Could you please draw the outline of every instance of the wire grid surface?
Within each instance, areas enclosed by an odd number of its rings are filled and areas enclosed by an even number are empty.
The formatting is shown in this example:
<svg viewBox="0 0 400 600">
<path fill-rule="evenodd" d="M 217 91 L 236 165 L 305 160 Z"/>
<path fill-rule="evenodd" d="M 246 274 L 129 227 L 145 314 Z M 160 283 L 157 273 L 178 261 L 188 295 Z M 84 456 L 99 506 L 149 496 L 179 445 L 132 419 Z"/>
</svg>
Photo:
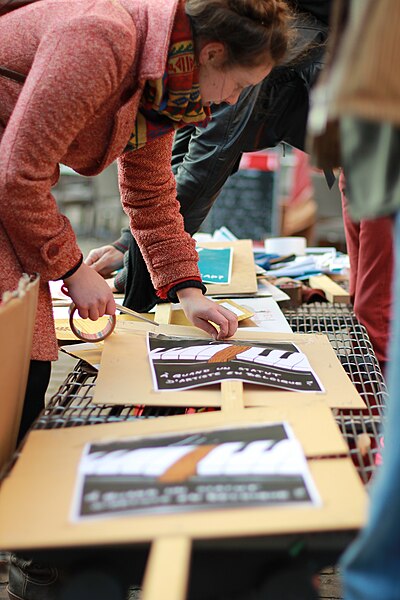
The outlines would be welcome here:
<svg viewBox="0 0 400 600">
<path fill-rule="evenodd" d="M 343 367 L 366 404 L 366 409 L 348 410 L 334 409 L 334 416 L 349 447 L 352 459 L 364 483 L 368 482 L 380 458 L 380 431 L 384 408 L 387 398 L 387 388 L 365 328 L 358 322 L 351 308 L 343 304 L 332 304 L 317 303 L 283 311 L 294 332 L 303 333 L 323 333 L 327 335 Z M 128 405 L 97 405 L 92 402 L 98 371 L 83 361 L 79 361 L 69 374 L 34 425 L 34 429 L 51 429 L 114 422 L 181 414 L 187 410 L 180 407 L 144 407 Z"/>
<path fill-rule="evenodd" d="M 380 460 L 381 444 L 381 427 L 388 395 L 386 384 L 366 330 L 358 321 L 349 305 L 343 304 L 335 304 L 315 303 L 284 311 L 287 320 L 295 333 L 324 333 L 329 339 L 344 369 L 366 404 L 366 409 L 334 410 L 334 416 L 349 447 L 351 456 L 363 481 L 367 483 Z"/>
</svg>

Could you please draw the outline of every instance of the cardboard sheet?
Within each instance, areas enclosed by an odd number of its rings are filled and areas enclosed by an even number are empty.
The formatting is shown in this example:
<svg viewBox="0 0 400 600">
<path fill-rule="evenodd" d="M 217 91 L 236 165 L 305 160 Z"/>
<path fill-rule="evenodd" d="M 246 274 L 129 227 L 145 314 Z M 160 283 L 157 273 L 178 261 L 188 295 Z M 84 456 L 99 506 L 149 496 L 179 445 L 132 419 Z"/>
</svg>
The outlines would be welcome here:
<svg viewBox="0 0 400 600">
<path fill-rule="evenodd" d="M 151 330 L 155 333 L 210 339 L 197 328 L 162 325 L 156 328 L 145 324 L 123 322 L 118 326 L 118 330 L 105 341 L 100 371 L 95 390 L 94 402 L 101 404 L 138 404 L 158 406 L 180 406 L 189 407 L 218 406 L 222 405 L 220 387 L 216 385 L 173 393 L 155 392 L 153 387 L 146 343 L 146 332 Z M 232 339 L 268 342 L 293 342 L 305 354 L 325 389 L 325 393 L 306 393 L 309 400 L 322 397 L 328 406 L 342 408 L 364 408 L 365 404 L 339 362 L 327 337 L 321 334 L 281 334 L 239 330 Z M 245 383 L 244 390 L 244 403 L 246 407 L 281 405 L 288 402 L 299 402 L 304 393 L 272 389 Z"/>
<path fill-rule="evenodd" d="M 245 508 L 170 515 L 105 518 L 100 521 L 71 523 L 70 514 L 78 464 L 85 443 L 112 440 L 144 435 L 149 436 L 167 432 L 200 431 L 220 425 L 245 425 L 247 421 L 255 423 L 274 422 L 278 419 L 288 421 L 307 456 L 331 456 L 336 445 L 344 447 L 337 429 L 335 441 L 326 431 L 327 419 L 321 416 L 324 407 L 320 407 L 312 418 L 310 412 L 315 410 L 315 406 L 305 412 L 295 408 L 283 410 L 267 409 L 255 409 L 228 419 L 220 413 L 170 417 L 133 423 L 110 424 L 59 430 L 34 431 L 30 434 L 19 459 L 0 489 L 0 547 L 14 550 L 144 542 L 162 536 L 174 535 L 178 532 L 193 539 L 210 539 L 222 537 L 257 536 L 302 532 L 314 532 L 357 529 L 363 525 L 366 505 L 366 493 L 350 459 L 345 457 L 308 459 L 309 467 L 322 501 L 319 507 L 293 507 Z"/>
<path fill-rule="evenodd" d="M 92 366 L 98 370 L 100 365 L 103 346 L 103 342 L 95 343 L 88 343 L 71 344 L 60 348 L 60 350 L 69 355 L 85 361 Z"/>
<path fill-rule="evenodd" d="M 216 295 L 220 294 L 234 296 L 238 294 L 255 294 L 257 291 L 257 282 L 255 268 L 253 249 L 251 240 L 238 240 L 229 242 L 205 242 L 197 244 L 199 247 L 210 248 L 233 248 L 233 257 L 231 278 L 229 284 L 207 284 L 207 295 Z"/>
</svg>

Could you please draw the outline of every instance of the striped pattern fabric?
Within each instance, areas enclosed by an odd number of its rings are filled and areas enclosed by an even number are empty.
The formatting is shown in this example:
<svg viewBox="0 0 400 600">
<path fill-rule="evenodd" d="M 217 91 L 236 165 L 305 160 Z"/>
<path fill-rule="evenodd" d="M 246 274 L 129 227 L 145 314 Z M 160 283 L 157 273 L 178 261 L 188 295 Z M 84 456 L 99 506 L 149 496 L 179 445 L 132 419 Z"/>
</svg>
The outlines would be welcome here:
<svg viewBox="0 0 400 600">
<path fill-rule="evenodd" d="M 177 128 L 190 124 L 195 125 L 202 123 L 206 124 L 210 117 L 210 108 L 202 106 L 198 76 L 198 68 L 195 63 L 193 39 L 189 19 L 185 12 L 184 1 L 181 0 L 178 6 L 173 27 L 167 60 L 166 70 L 160 79 L 148 81 L 145 87 L 133 131 L 124 152 L 141 149 L 146 143 L 166 134 Z"/>
</svg>

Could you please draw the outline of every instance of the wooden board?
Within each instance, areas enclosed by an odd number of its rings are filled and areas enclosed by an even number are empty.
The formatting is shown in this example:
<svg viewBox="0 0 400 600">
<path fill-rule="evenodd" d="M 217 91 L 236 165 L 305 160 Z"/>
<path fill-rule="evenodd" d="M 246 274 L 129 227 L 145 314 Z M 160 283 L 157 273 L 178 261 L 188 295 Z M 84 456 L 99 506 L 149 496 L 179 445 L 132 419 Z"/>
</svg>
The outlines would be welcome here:
<svg viewBox="0 0 400 600">
<path fill-rule="evenodd" d="M 217 284 L 207 284 L 207 295 L 216 295 L 220 294 L 233 296 L 247 294 L 255 294 L 257 291 L 257 283 L 253 250 L 252 244 L 252 240 L 239 240 L 227 242 L 205 242 L 197 244 L 199 247 L 210 248 L 220 248 L 233 247 L 233 259 L 231 279 L 230 284 L 219 285 Z"/>
<path fill-rule="evenodd" d="M 309 277 L 309 284 L 311 288 L 320 289 L 324 292 L 326 297 L 329 302 L 336 303 L 343 303 L 347 304 L 351 302 L 350 294 L 326 275 L 314 275 Z"/>
<path fill-rule="evenodd" d="M 95 389 L 94 402 L 100 404 L 139 404 L 157 406 L 182 406 L 186 407 L 221 406 L 221 394 L 219 385 L 175 392 L 154 392 L 146 343 L 146 332 L 151 330 L 155 333 L 209 339 L 206 334 L 197 328 L 171 325 L 150 326 L 140 323 L 122 322 L 115 333 L 105 341 L 100 370 Z M 291 342 L 296 344 L 307 357 L 325 389 L 325 393 L 305 393 L 268 388 L 258 385 L 244 384 L 244 402 L 246 407 L 280 405 L 288 402 L 299 402 L 301 398 L 310 402 L 314 399 L 323 398 L 328 406 L 342 408 L 365 408 L 365 404 L 342 367 L 327 337 L 321 334 L 274 334 L 242 330 L 238 330 L 233 339 L 269 342 Z"/>
<path fill-rule="evenodd" d="M 186 600 L 187 585 L 189 578 L 191 551 L 191 540 L 187 537 L 181 536 L 179 537 L 175 536 L 168 538 L 162 538 L 155 540 L 152 544 L 146 568 L 141 595 L 141 600 L 158 600 L 161 598 L 164 600 Z M 170 560 L 172 555 L 175 560 Z"/>
</svg>

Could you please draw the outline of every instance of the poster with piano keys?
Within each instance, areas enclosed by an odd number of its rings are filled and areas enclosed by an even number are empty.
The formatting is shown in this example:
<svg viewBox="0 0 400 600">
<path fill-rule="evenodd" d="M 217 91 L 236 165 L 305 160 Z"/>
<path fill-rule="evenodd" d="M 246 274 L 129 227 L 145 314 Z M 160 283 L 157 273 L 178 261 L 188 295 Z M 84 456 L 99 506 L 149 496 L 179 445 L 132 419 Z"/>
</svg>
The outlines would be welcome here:
<svg viewBox="0 0 400 600">
<path fill-rule="evenodd" d="M 275 343 L 266 343 L 251 341 L 220 341 L 182 338 L 150 333 L 146 337 L 154 390 L 159 391 L 173 391 L 184 390 L 218 383 L 224 380 L 234 379 L 249 383 L 287 390 L 303 392 L 321 392 L 325 391 L 318 377 L 311 367 L 307 357 L 296 345 L 290 342 Z"/>
<path fill-rule="evenodd" d="M 133 514 L 172 513 L 199 510 L 257 506 L 302 505 L 320 505 L 321 501 L 308 467 L 302 447 L 286 422 L 221 428 L 194 432 L 170 434 L 148 437 L 87 444 L 83 451 L 78 470 L 78 477 L 72 512 L 73 520 L 122 514 Z"/>
</svg>

